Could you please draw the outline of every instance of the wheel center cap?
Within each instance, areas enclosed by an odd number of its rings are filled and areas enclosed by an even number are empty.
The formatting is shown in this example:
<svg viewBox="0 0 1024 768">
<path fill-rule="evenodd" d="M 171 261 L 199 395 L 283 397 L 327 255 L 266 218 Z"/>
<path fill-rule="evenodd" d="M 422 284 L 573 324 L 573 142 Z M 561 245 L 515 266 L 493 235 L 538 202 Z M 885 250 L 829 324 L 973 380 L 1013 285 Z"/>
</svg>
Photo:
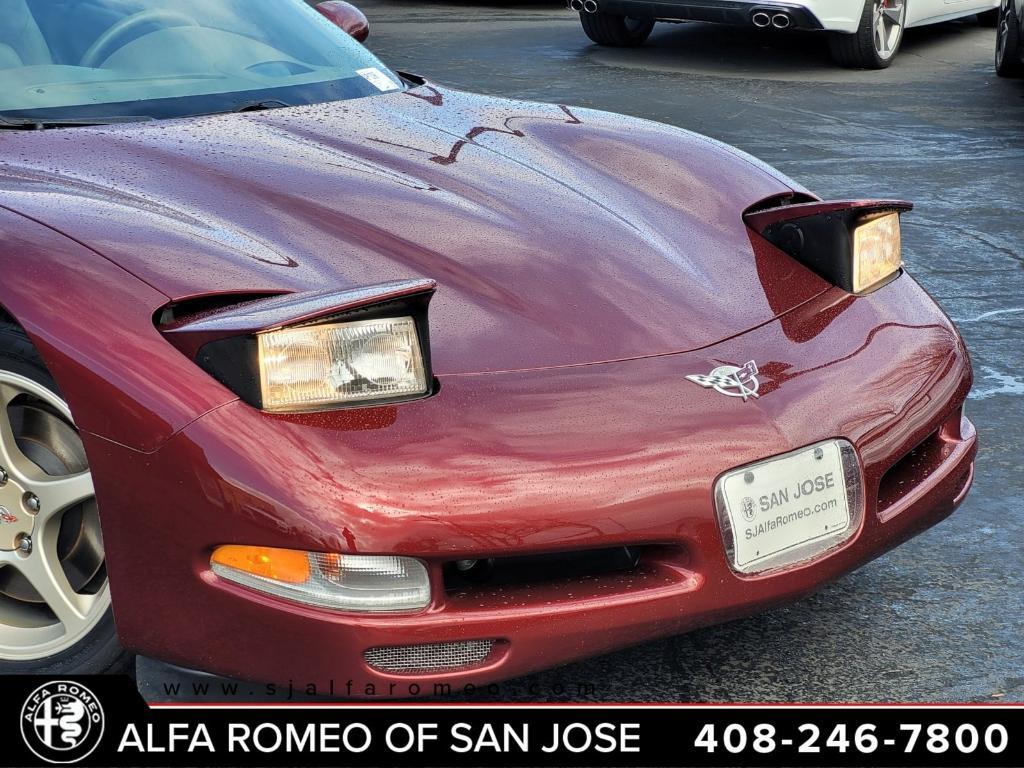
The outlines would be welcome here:
<svg viewBox="0 0 1024 768">
<path fill-rule="evenodd" d="M 0 489 L 0 551 L 12 551 L 18 549 L 23 537 L 31 535 L 34 529 L 35 517 L 25 506 L 24 501 L 26 496 L 25 491 L 12 480 L 8 479 Z"/>
</svg>

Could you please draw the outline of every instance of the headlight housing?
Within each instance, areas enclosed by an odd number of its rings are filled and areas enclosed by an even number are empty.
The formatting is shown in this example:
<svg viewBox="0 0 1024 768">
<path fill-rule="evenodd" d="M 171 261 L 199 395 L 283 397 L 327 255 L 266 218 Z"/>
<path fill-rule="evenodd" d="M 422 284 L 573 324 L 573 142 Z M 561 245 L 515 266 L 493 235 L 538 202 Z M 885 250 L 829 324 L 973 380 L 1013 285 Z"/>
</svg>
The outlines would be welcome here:
<svg viewBox="0 0 1024 768">
<path fill-rule="evenodd" d="M 427 397 L 438 387 L 432 374 L 427 311 L 437 283 L 427 279 L 413 279 L 349 289 L 255 297 L 212 297 L 225 303 L 221 309 L 209 309 L 201 298 L 198 309 L 190 313 L 188 304 L 165 306 L 156 322 L 167 339 L 248 404 L 270 412 L 310 412 L 339 408 L 390 404 Z"/>
<path fill-rule="evenodd" d="M 326 406 L 420 396 L 428 392 L 424 361 L 414 317 L 399 317 L 286 328 L 257 335 L 262 407 L 269 411 L 308 410 Z"/>
<path fill-rule="evenodd" d="M 805 265 L 830 282 L 853 294 L 863 294 L 873 291 L 898 276 L 902 267 L 900 224 L 900 214 L 913 208 L 910 203 L 899 201 L 841 201 L 798 203 L 749 211 L 744 215 L 747 224 L 774 245 Z"/>
</svg>

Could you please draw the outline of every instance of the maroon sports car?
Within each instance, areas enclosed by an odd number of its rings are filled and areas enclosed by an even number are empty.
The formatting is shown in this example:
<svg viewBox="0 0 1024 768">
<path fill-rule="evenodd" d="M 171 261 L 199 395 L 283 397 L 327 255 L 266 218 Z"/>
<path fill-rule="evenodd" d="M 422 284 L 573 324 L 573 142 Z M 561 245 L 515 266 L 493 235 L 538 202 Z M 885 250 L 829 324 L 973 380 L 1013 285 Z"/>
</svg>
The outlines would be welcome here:
<svg viewBox="0 0 1024 768">
<path fill-rule="evenodd" d="M 480 684 L 734 617 L 797 597 L 877 556 L 953 512 L 971 486 L 976 437 L 962 410 L 972 375 L 964 344 L 946 315 L 901 267 L 899 221 L 910 205 L 895 201 L 823 202 L 789 179 L 735 149 L 677 128 L 592 110 L 471 95 L 390 70 L 352 38 L 366 35 L 365 19 L 343 2 L 313 8 L 294 0 L 9 0 L 0 19 L 0 396 L 0 672 L 92 672 L 119 668 L 132 653 L 217 674 L 264 681 L 292 680 L 356 694 L 406 692 L 415 684 Z"/>
</svg>

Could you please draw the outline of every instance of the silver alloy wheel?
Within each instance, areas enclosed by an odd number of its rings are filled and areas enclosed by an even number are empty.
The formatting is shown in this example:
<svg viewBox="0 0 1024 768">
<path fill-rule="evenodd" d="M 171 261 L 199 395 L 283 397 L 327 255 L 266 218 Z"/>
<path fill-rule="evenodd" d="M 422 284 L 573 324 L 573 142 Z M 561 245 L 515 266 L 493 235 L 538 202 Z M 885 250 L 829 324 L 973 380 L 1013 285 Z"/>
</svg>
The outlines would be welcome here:
<svg viewBox="0 0 1024 768">
<path fill-rule="evenodd" d="M 51 391 L 31 379 L 0 370 L 0 661 L 35 661 L 61 653 L 86 637 L 106 612 L 110 602 L 94 489 L 84 450 L 66 403 Z"/>
<path fill-rule="evenodd" d="M 872 12 L 872 40 L 876 54 L 883 60 L 887 60 L 893 56 L 898 46 L 904 29 L 906 5 L 904 0 L 875 0 Z"/>
</svg>

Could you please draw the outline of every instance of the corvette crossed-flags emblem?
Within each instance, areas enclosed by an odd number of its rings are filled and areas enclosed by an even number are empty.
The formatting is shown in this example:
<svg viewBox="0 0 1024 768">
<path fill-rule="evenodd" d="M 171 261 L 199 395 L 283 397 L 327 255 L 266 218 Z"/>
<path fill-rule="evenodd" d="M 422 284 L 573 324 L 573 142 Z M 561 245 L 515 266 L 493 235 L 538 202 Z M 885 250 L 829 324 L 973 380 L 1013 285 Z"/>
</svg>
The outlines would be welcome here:
<svg viewBox="0 0 1024 768">
<path fill-rule="evenodd" d="M 731 397 L 741 397 L 745 402 L 751 397 L 758 398 L 759 381 L 757 377 L 759 371 L 755 361 L 750 360 L 741 367 L 727 365 L 716 367 L 707 375 L 687 375 L 686 379 L 705 388 L 712 388 L 716 391 Z"/>
</svg>

